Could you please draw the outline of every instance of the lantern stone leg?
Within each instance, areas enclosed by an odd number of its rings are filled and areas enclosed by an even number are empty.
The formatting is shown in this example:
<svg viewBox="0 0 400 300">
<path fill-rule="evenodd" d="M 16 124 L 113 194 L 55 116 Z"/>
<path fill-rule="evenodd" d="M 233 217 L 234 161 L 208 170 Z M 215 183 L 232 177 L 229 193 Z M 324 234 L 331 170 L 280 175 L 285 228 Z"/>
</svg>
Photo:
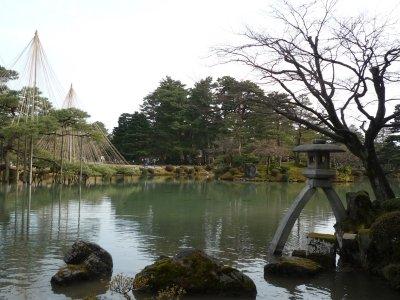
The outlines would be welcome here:
<svg viewBox="0 0 400 300">
<path fill-rule="evenodd" d="M 270 245 L 270 253 L 277 255 L 281 254 L 290 233 L 303 208 L 316 191 L 316 187 L 312 187 L 307 184 L 299 194 L 298 194 L 293 203 L 281 221 L 272 241 Z"/>
<path fill-rule="evenodd" d="M 294 152 L 306 152 L 308 159 L 307 168 L 302 172 L 307 179 L 306 185 L 296 198 L 291 206 L 281 221 L 272 241 L 270 245 L 270 253 L 277 255 L 281 255 L 286 242 L 293 226 L 305 205 L 314 194 L 317 188 L 321 188 L 327 197 L 337 222 L 339 222 L 345 218 L 346 212 L 344 207 L 339 197 L 332 186 L 331 180 L 335 175 L 335 170 L 330 169 L 330 153 L 344 151 L 340 146 L 332 144 L 328 144 L 323 140 L 314 140 L 313 144 L 301 145 L 294 148 Z"/>
<path fill-rule="evenodd" d="M 337 222 L 339 222 L 344 219 L 346 215 L 346 211 L 338 195 L 335 190 L 331 187 L 326 187 L 322 188 L 330 204 L 334 214 Z"/>
</svg>

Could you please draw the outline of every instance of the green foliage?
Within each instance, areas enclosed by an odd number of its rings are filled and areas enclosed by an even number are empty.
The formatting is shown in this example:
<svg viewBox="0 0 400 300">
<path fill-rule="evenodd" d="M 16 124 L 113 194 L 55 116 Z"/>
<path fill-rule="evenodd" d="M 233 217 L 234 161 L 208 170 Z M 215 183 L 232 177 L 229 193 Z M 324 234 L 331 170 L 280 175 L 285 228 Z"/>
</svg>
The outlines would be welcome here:
<svg viewBox="0 0 400 300">
<path fill-rule="evenodd" d="M 245 163 L 255 163 L 266 157 L 253 152 L 253 145 L 256 140 L 274 140 L 279 150 L 274 149 L 273 156 L 280 157 L 287 155 L 284 147 L 291 147 L 293 143 L 293 124 L 272 111 L 271 104 L 278 98 L 286 99 L 286 94 L 272 93 L 266 96 L 263 91 L 256 83 L 249 81 L 239 81 L 227 75 L 214 81 L 210 76 L 195 83 L 193 88 L 186 88 L 181 82 L 168 77 L 162 80 L 157 88 L 145 98 L 141 107 L 141 111 L 130 114 L 125 113 L 121 115 L 117 127 L 113 130 L 112 141 L 119 151 L 129 160 L 139 161 L 144 158 L 155 159 L 161 163 L 180 164 L 209 163 L 210 158 L 222 157 L 223 163 L 228 165 L 239 166 Z"/>
<path fill-rule="evenodd" d="M 188 92 L 182 83 L 168 77 L 161 81 L 159 87 L 145 98 L 141 108 L 143 112 L 152 126 L 152 138 L 156 143 L 155 147 L 152 149 L 153 155 L 161 158 L 167 162 L 179 162 L 181 157 L 189 153 L 189 148 L 187 135 L 190 124 L 187 122 L 186 113 L 188 106 Z"/>
<path fill-rule="evenodd" d="M 387 213 L 377 218 L 371 227 L 371 245 L 368 251 L 368 259 L 370 267 L 375 270 L 385 266 L 391 263 L 400 263 L 400 212 L 398 211 Z"/>
<path fill-rule="evenodd" d="M 140 175 L 140 173 L 139 169 L 135 168 L 132 166 L 122 166 L 116 165 L 115 167 L 114 165 L 115 172 L 116 174 L 123 175 L 127 176 Z"/>
<path fill-rule="evenodd" d="M 351 166 L 347 165 L 343 165 L 345 166 L 342 166 L 337 169 L 336 180 L 340 181 L 341 182 L 348 182 L 353 181 L 352 169 Z"/>
<path fill-rule="evenodd" d="M 152 156 L 153 146 L 151 132 L 151 126 L 145 115 L 146 114 L 136 112 L 133 114 L 129 114 L 125 113 L 120 116 L 118 122 L 118 126 L 114 128 L 111 141 L 124 157 L 129 161 L 133 161 L 139 163 L 142 158 Z"/>
<path fill-rule="evenodd" d="M 389 171 L 395 170 L 399 170 L 400 168 L 400 136 L 398 135 L 389 135 L 384 141 L 382 145 L 378 151 L 378 156 L 384 167 Z"/>
<path fill-rule="evenodd" d="M 383 268 L 382 273 L 385 279 L 387 279 L 392 287 L 395 289 L 400 290 L 400 264 L 389 264 Z"/>
<path fill-rule="evenodd" d="M 386 200 L 381 203 L 381 207 L 384 211 L 388 212 L 395 211 L 400 211 L 400 198 L 394 198 L 392 199 Z"/>
<path fill-rule="evenodd" d="M 117 173 L 116 169 L 108 165 L 96 164 L 90 164 L 89 166 L 93 173 L 97 175 L 101 176 L 104 178 L 110 178 Z"/>
<path fill-rule="evenodd" d="M 233 156 L 232 161 L 232 165 L 236 167 L 244 166 L 244 164 L 249 163 L 257 164 L 259 162 L 259 158 L 256 156 L 252 154 L 241 154 L 243 155 L 239 155 Z"/>
<path fill-rule="evenodd" d="M 86 119 L 90 116 L 85 112 L 76 108 L 66 108 L 64 109 L 59 109 L 52 112 L 51 114 L 57 121 L 63 129 L 72 128 L 70 129 L 79 130 L 87 129 L 88 127 L 86 123 Z"/>
<path fill-rule="evenodd" d="M 280 170 L 275 168 L 274 168 L 270 170 L 270 173 L 272 176 L 276 176 L 280 174 Z"/>
</svg>

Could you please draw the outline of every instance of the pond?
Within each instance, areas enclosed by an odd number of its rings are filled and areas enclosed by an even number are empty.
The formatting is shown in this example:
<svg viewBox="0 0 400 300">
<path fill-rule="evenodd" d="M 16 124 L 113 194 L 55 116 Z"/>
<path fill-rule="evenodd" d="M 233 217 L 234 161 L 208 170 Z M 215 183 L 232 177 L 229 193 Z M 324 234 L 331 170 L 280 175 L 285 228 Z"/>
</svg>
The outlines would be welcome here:
<svg viewBox="0 0 400 300">
<path fill-rule="evenodd" d="M 114 261 L 114 275 L 120 273 L 132 276 L 161 255 L 174 255 L 180 248 L 193 247 L 202 249 L 224 262 L 245 272 L 256 282 L 258 293 L 257 299 L 399 299 L 400 295 L 392 290 L 378 278 L 345 269 L 334 273 L 323 274 L 307 281 L 282 280 L 264 281 L 263 268 L 266 262 L 266 250 L 280 219 L 304 184 L 290 183 L 244 183 L 177 181 L 139 181 L 131 183 L 85 187 L 51 187 L 33 188 L 30 198 L 28 188 L 2 187 L 0 198 L 0 298 L 15 299 L 54 299 L 77 298 L 99 295 L 103 298 L 123 298 L 108 291 L 106 283 L 89 284 L 64 290 L 53 291 L 50 284 L 50 278 L 62 264 L 63 252 L 78 238 L 96 242 L 110 252 Z M 287 250 L 298 248 L 305 244 L 305 235 L 309 232 L 333 232 L 334 217 L 323 194 L 319 193 L 308 203 L 294 227 L 287 244 Z M 342 199 L 347 191 L 369 189 L 365 182 L 335 186 Z M 396 183 L 396 192 L 400 192 Z"/>
</svg>

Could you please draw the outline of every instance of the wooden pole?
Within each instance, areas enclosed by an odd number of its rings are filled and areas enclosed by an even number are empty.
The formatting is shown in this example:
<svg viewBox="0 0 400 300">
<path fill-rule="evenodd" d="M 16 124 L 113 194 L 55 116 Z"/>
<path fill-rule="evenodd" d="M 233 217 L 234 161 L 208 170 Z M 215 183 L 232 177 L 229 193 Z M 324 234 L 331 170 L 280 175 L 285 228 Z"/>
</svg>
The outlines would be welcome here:
<svg viewBox="0 0 400 300">
<path fill-rule="evenodd" d="M 26 183 L 27 181 L 26 174 L 27 176 L 27 151 L 28 145 L 27 136 L 25 136 L 24 147 L 24 153 L 23 162 L 24 166 L 23 171 L 23 182 Z"/>
<path fill-rule="evenodd" d="M 56 180 L 56 141 L 57 137 L 56 133 L 54 133 L 53 146 L 53 182 L 57 181 Z"/>
<path fill-rule="evenodd" d="M 83 135 L 81 135 L 80 138 L 80 170 L 79 181 L 81 185 L 82 182 L 82 171 L 83 155 L 82 157 L 83 153 Z"/>
<path fill-rule="evenodd" d="M 61 143 L 61 149 L 60 166 L 60 183 L 64 182 L 63 181 L 63 156 L 64 140 L 64 133 L 62 130 Z"/>
<path fill-rule="evenodd" d="M 19 162 L 20 164 L 19 160 L 20 144 L 20 140 L 18 137 L 17 143 L 16 160 L 16 183 L 18 186 L 19 178 Z M 18 190 L 18 187 L 17 188 Z"/>
<path fill-rule="evenodd" d="M 33 83 L 33 88 L 32 86 L 33 92 L 32 103 L 31 120 L 34 121 L 35 119 L 35 110 L 36 102 L 35 104 L 37 93 L 37 81 L 36 83 L 37 78 L 38 56 L 38 35 L 36 30 L 34 38 L 33 51 L 34 58 L 33 56 L 34 61 L 33 68 L 34 66 Z M 33 180 L 33 135 L 31 135 L 30 138 L 30 147 L 29 168 L 29 180 L 28 184 L 31 185 Z"/>
<path fill-rule="evenodd" d="M 29 180 L 28 184 L 31 185 L 33 181 L 33 137 L 31 134 L 30 141 L 30 158 L 29 167 Z"/>
<path fill-rule="evenodd" d="M 8 144 L 7 142 L 5 148 L 3 145 L 3 151 L 5 167 L 5 173 L 4 180 L 7 185 L 9 184 L 10 171 L 9 150 Z"/>
</svg>

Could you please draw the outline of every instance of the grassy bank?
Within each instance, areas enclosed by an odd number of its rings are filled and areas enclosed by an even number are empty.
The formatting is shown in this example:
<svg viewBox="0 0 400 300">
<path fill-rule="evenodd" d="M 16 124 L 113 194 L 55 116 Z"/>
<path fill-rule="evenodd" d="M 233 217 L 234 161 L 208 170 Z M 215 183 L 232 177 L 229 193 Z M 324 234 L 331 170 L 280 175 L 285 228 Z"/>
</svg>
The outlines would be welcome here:
<svg viewBox="0 0 400 300">
<path fill-rule="evenodd" d="M 186 166 L 160 165 L 154 166 L 132 165 L 82 164 L 82 180 L 85 182 L 95 182 L 100 181 L 107 182 L 117 177 L 153 178 L 158 177 L 163 177 L 184 178 L 197 180 L 212 179 L 231 181 L 249 181 L 272 182 L 303 182 L 307 179 L 302 175 L 303 166 L 297 166 L 292 163 L 282 163 L 281 166 L 268 167 L 263 164 L 255 165 L 256 172 L 254 177 L 250 178 L 246 176 L 244 166 L 235 167 L 225 166 Z M 36 184 L 50 181 L 68 184 L 78 183 L 80 175 L 80 165 L 76 163 L 65 163 L 62 170 L 54 170 L 51 168 L 35 168 L 34 173 L 34 181 Z M 334 181 L 339 182 L 352 182 L 363 173 L 359 171 L 355 171 L 348 167 L 337 169 L 337 174 Z M 15 182 L 16 174 L 16 169 L 11 170 L 11 182 Z M 22 170 L 19 175 L 20 181 L 27 177 Z"/>
</svg>

